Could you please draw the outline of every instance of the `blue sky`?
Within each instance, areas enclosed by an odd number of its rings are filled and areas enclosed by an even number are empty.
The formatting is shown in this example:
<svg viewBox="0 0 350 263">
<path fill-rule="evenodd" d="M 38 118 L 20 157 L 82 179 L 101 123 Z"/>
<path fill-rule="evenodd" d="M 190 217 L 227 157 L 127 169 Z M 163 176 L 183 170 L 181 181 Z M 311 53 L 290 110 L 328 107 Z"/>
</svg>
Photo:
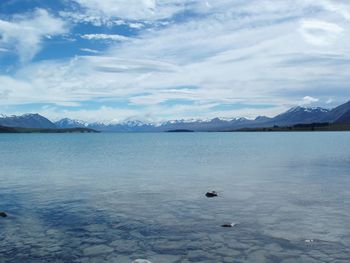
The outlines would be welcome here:
<svg viewBox="0 0 350 263">
<path fill-rule="evenodd" d="M 226 117 L 255 117 L 259 115 L 272 116 L 296 105 L 332 107 L 350 99 L 350 2 L 344 0 L 150 0 L 2 0 L 0 4 L 0 114 L 19 114 L 29 112 L 37 112 L 54 120 L 64 117 L 93 121 L 121 121 L 128 119 L 155 121 L 175 119 Z"/>
</svg>

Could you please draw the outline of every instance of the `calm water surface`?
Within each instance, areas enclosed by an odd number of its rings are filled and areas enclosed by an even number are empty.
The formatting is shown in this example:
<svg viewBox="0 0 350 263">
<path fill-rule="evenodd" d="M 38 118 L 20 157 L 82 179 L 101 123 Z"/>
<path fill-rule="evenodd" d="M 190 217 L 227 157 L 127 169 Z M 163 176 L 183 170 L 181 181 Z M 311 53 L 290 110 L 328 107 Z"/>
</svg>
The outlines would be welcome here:
<svg viewBox="0 0 350 263">
<path fill-rule="evenodd" d="M 130 262 L 137 258 L 145 258 L 155 263 L 176 262 L 350 262 L 350 133 L 200 133 L 124 134 L 46 134 L 0 135 L 0 209 L 8 213 L 8 218 L 0 218 L 0 262 Z M 209 190 L 219 191 L 219 198 L 208 199 L 204 195 Z M 238 223 L 234 228 L 221 228 L 221 223 Z"/>
</svg>

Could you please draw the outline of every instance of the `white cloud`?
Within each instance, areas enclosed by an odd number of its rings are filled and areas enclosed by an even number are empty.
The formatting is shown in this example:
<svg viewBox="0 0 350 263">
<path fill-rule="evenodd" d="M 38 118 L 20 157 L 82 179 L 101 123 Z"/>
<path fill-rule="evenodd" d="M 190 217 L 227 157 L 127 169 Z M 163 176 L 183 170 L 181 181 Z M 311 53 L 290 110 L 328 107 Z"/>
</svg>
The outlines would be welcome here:
<svg viewBox="0 0 350 263">
<path fill-rule="evenodd" d="M 17 52 L 22 62 L 32 59 L 41 48 L 41 44 L 43 39 L 52 35 L 62 34 L 66 32 L 66 28 L 63 21 L 50 15 L 46 10 L 41 9 L 37 9 L 32 15 L 22 15 L 14 17 L 11 21 L 0 20 L 0 47 L 13 50 Z"/>
<path fill-rule="evenodd" d="M 102 16 L 119 18 L 132 19 L 146 19 L 154 17 L 157 17 L 157 11 L 156 9 L 157 5 L 156 0 L 104 0 L 102 1 L 98 0 L 74 0 L 78 3 L 84 8 L 85 8 L 88 14 L 94 16 Z"/>
<path fill-rule="evenodd" d="M 114 34 L 85 34 L 80 36 L 82 37 L 80 38 L 91 40 L 103 40 L 120 41 L 125 41 L 130 40 L 130 38 L 122 35 Z"/>
<path fill-rule="evenodd" d="M 203 14 L 211 10 L 216 10 L 212 7 L 231 5 L 233 4 L 226 0 L 218 0 L 212 1 L 209 5 L 209 1 L 185 0 L 102 0 L 71 0 L 71 1 L 79 4 L 82 9 L 78 12 L 61 11 L 60 15 L 76 22 L 92 23 L 97 26 L 107 25 L 108 26 L 117 25 L 121 20 L 123 25 L 127 25 L 131 28 L 138 29 L 144 26 L 143 22 L 150 24 L 159 24 L 160 25 L 168 22 L 163 20 L 170 20 L 178 14 L 182 14 L 188 11 Z"/>
<path fill-rule="evenodd" d="M 74 23 L 90 23 L 94 25 L 95 26 L 106 26 L 110 27 L 114 25 L 122 25 L 126 23 L 122 20 L 116 20 L 112 19 L 109 17 L 98 14 L 90 14 L 82 12 L 70 11 L 59 11 L 59 14 L 64 20 L 68 20 Z"/>
<path fill-rule="evenodd" d="M 100 52 L 100 51 L 92 49 L 86 48 L 81 48 L 80 50 L 84 52 L 95 54 L 99 54 Z"/>
<path fill-rule="evenodd" d="M 348 4 L 349 2 L 346 0 L 331 1 L 327 0 L 317 0 L 316 4 L 322 7 L 326 10 L 334 12 L 342 16 L 344 19 L 349 20 L 350 20 L 350 8 Z M 307 0 L 310 2 L 314 1 L 316 0 Z"/>
<path fill-rule="evenodd" d="M 301 30 L 302 34 L 304 37 L 305 41 L 311 44 L 319 46 L 329 45 L 333 43 L 336 39 L 344 30 L 342 27 L 336 24 L 324 21 L 312 19 L 313 20 L 303 20 L 301 23 Z"/>
<path fill-rule="evenodd" d="M 81 23 L 89 24 L 89 23 L 95 26 L 106 26 L 110 28 L 110 27 L 117 26 L 127 26 L 133 29 L 140 29 L 145 27 L 145 26 L 144 22 L 136 22 L 133 20 L 130 21 L 124 20 L 117 18 L 104 15 L 102 13 L 98 12 L 96 14 L 96 9 L 94 12 L 90 12 L 85 10 L 85 12 L 83 11 L 78 12 L 74 11 L 59 11 L 59 14 L 63 19 L 68 20 L 76 24 Z"/>
<path fill-rule="evenodd" d="M 140 29 L 144 27 L 144 24 L 140 23 L 129 23 L 128 26 L 131 27 L 129 28 Z"/>
<path fill-rule="evenodd" d="M 13 105 L 30 102 L 51 103 L 62 105 L 66 102 L 73 106 L 83 101 L 93 100 L 102 104 L 105 99 L 115 103 L 115 107 L 102 107 L 96 110 L 47 108 L 42 113 L 55 117 L 64 116 L 90 120 L 110 119 L 136 117 L 154 119 L 192 118 L 209 116 L 236 117 L 242 116 L 251 117 L 264 114 L 271 116 L 299 103 L 301 97 L 304 103 L 325 102 L 330 96 L 336 101 L 350 93 L 348 87 L 350 66 L 349 23 L 340 12 L 322 6 L 315 1 L 296 0 L 277 1 L 259 0 L 230 2 L 232 1 L 216 0 L 200 6 L 199 1 L 192 1 L 191 11 L 204 14 L 196 18 L 189 17 L 179 23 L 173 22 L 164 27 L 142 29 L 137 37 L 125 41 L 124 36 L 114 35 L 117 42 L 104 52 L 83 57 L 77 57 L 64 61 L 46 61 L 22 67 L 13 77 L 0 77 L 0 94 L 4 94 L 5 99 L 0 99 L 3 105 Z M 139 7 L 130 5 L 121 19 L 141 18 L 154 19 L 161 17 L 168 17 L 184 8 L 183 0 L 157 2 L 155 9 L 163 12 L 155 14 L 150 13 L 141 6 L 141 11 L 134 11 Z M 113 35 L 103 34 L 81 35 L 92 40 L 102 39 L 110 40 Z M 97 3 L 98 16 L 104 11 L 110 16 L 117 16 L 117 9 L 108 13 L 107 9 Z M 232 104 L 242 104 L 240 109 L 228 108 Z M 316 6 L 321 6 L 322 11 L 309 12 Z M 223 104 L 228 105 L 225 110 L 218 107 Z M 120 23 L 130 23 L 123 20 L 114 19 Z M 179 102 L 184 100 L 191 101 L 187 104 Z M 315 38 L 305 42 L 305 37 Z M 123 107 L 117 105 L 123 99 Z M 254 105 L 266 105 L 263 109 Z M 92 5 L 85 4 L 90 11 Z M 173 3 L 179 3 L 175 8 Z"/>
<path fill-rule="evenodd" d="M 305 96 L 300 103 L 302 105 L 308 105 L 319 101 L 319 99 L 314 97 L 309 96 Z"/>
<path fill-rule="evenodd" d="M 131 117 L 136 116 L 140 116 L 139 112 L 135 110 L 129 109 L 116 108 L 104 106 L 92 110 L 84 109 L 66 110 L 68 109 L 63 110 L 56 107 L 44 107 L 37 112 L 49 118 L 51 120 L 57 120 L 62 119 L 62 116 L 73 119 L 81 119 L 88 122 L 100 122 L 107 123 L 114 119 L 118 122 Z"/>
</svg>

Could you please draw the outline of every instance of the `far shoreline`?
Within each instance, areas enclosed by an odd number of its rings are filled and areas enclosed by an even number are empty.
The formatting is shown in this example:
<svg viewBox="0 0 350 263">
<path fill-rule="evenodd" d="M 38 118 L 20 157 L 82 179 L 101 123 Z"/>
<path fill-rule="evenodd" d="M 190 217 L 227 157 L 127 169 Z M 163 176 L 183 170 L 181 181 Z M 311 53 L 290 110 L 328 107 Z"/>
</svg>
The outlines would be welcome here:
<svg viewBox="0 0 350 263">
<path fill-rule="evenodd" d="M 0 134 L 14 134 L 18 133 L 23 134 L 36 134 L 40 133 L 51 134 L 74 133 L 204 133 L 206 132 L 211 133 L 215 132 L 220 133 L 225 133 L 230 132 L 239 133 L 237 132 L 246 133 L 259 132 L 263 133 L 274 132 L 350 132 L 350 124 L 322 123 L 312 123 L 310 124 L 297 124 L 289 126 L 277 126 L 277 125 L 270 127 L 258 127 L 234 129 L 216 130 L 200 130 L 182 129 L 178 129 L 161 131 L 118 131 L 101 131 L 93 129 L 87 128 L 26 128 L 16 127 L 0 126 Z"/>
</svg>

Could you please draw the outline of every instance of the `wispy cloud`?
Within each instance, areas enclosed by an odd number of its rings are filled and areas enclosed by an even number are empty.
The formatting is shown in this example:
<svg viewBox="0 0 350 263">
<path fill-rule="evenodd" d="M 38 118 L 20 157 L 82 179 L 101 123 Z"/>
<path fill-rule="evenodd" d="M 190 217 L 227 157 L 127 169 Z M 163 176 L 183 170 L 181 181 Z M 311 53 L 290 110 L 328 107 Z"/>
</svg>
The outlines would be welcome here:
<svg viewBox="0 0 350 263">
<path fill-rule="evenodd" d="M 81 7 L 85 9 L 86 13 L 93 16 L 101 16 L 119 18 L 131 19 L 133 20 L 142 19 L 163 18 L 168 15 L 172 14 L 174 6 L 171 4 L 165 2 L 169 1 L 162 1 L 166 4 L 159 3 L 155 0 L 106 0 L 102 1 L 98 0 L 75 0 Z"/>
<path fill-rule="evenodd" d="M 126 41 L 130 39 L 131 38 L 122 35 L 112 34 L 85 34 L 80 36 L 82 37 L 80 38 L 91 40 L 103 40 L 120 41 Z"/>
<path fill-rule="evenodd" d="M 338 14 L 342 17 L 347 20 L 350 20 L 350 7 L 348 1 L 340 0 L 340 1 L 320 0 L 316 1 L 314 0 L 308 0 L 308 2 L 315 3 L 320 6 L 326 10 L 337 13 Z"/>
<path fill-rule="evenodd" d="M 92 49 L 86 48 L 81 48 L 80 50 L 84 52 L 95 54 L 99 54 L 100 52 L 100 51 Z"/>
<path fill-rule="evenodd" d="M 16 15 L 11 21 L 0 20 L 0 47 L 16 51 L 22 61 L 27 61 L 33 58 L 37 52 L 41 49 L 42 40 L 46 37 L 65 33 L 67 30 L 65 23 L 60 19 L 52 16 L 45 10 L 41 9 L 37 9 L 34 13 L 25 15 Z"/>
<path fill-rule="evenodd" d="M 65 59 L 35 62 L 22 67 L 11 75 L 0 76 L 0 100 L 2 105 L 15 105 L 33 102 L 55 104 L 39 111 L 53 117 L 62 116 L 99 120 L 102 115 L 107 119 L 136 117 L 154 119 L 192 118 L 209 116 L 236 117 L 242 116 L 249 117 L 264 114 L 271 116 L 291 106 L 316 103 L 330 106 L 350 97 L 349 82 L 350 41 L 348 12 L 350 4 L 344 1 L 289 0 L 283 1 L 261 0 L 239 1 L 216 0 L 200 1 L 171 0 L 157 1 L 118 1 L 76 0 L 80 8 L 76 10 L 64 10 L 85 21 L 99 21 L 103 29 L 71 33 L 86 45 L 77 49 L 86 52 L 86 56 L 74 56 Z M 128 34 L 128 30 L 112 27 L 125 25 L 136 28 L 138 33 Z M 86 101 L 94 101 L 95 107 L 87 109 L 82 106 Z M 38 39 L 54 33 L 39 31 Z M 253 107 L 248 105 L 274 105 L 266 108 Z M 62 108 L 65 102 L 76 108 Z M 104 51 L 99 44 L 109 45 Z M 155 23 L 165 23 L 161 28 Z M 55 19 L 45 11 L 47 17 Z M 244 105 L 231 108 L 230 105 Z"/>
<path fill-rule="evenodd" d="M 0 52 L 10 52 L 10 50 L 5 48 L 0 48 Z"/>
<path fill-rule="evenodd" d="M 319 20 L 313 20 L 303 20 L 301 23 L 301 32 L 304 37 L 305 41 L 306 41 L 311 44 L 316 45 L 322 46 L 324 45 L 328 45 L 335 41 L 336 39 L 344 30 L 341 26 L 337 25 L 337 24 Z"/>
</svg>

